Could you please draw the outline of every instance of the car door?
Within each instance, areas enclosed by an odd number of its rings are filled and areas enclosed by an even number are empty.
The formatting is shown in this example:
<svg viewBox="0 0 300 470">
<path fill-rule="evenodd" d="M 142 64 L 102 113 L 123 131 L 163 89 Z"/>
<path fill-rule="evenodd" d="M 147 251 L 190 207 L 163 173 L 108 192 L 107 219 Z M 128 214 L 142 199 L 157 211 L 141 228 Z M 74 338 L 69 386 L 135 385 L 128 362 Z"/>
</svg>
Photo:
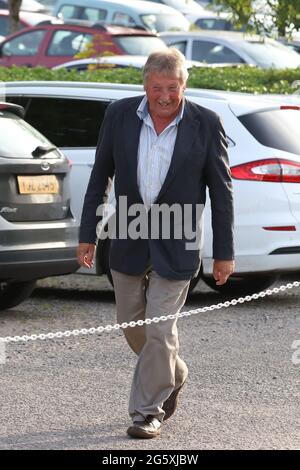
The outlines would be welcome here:
<svg viewBox="0 0 300 470">
<path fill-rule="evenodd" d="M 43 65 L 40 56 L 43 42 L 46 37 L 46 29 L 36 29 L 34 30 L 27 30 L 3 42 L 0 48 L 0 65 L 3 66 L 9 67 L 13 65 L 20 66 L 26 66 L 33 67 L 37 65 Z"/>
<path fill-rule="evenodd" d="M 93 35 L 84 31 L 61 29 L 56 30 L 52 31 L 51 30 L 47 43 L 44 43 L 42 52 L 44 59 L 43 59 L 45 67 L 51 68 L 56 65 L 72 60 L 76 55 L 86 49 L 93 41 Z"/>
</svg>

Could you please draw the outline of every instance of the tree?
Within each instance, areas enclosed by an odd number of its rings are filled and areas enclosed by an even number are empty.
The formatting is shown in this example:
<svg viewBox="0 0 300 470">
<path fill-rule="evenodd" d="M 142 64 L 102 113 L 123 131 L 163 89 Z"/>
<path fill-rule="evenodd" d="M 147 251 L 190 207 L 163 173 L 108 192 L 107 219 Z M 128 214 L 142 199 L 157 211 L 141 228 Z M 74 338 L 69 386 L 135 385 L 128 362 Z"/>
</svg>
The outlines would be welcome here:
<svg viewBox="0 0 300 470">
<path fill-rule="evenodd" d="M 260 33 L 272 36 L 286 36 L 290 34 L 294 31 L 300 29 L 300 0 L 258 0 L 254 1 L 250 0 L 213 0 L 218 5 L 224 6 L 231 14 L 233 22 L 240 26 L 244 25 L 249 26 L 254 25 Z"/>
<path fill-rule="evenodd" d="M 22 0 L 9 0 L 8 3 L 9 3 L 10 23 L 10 28 L 11 32 L 14 32 L 18 30 L 19 26 L 19 13 Z"/>
</svg>

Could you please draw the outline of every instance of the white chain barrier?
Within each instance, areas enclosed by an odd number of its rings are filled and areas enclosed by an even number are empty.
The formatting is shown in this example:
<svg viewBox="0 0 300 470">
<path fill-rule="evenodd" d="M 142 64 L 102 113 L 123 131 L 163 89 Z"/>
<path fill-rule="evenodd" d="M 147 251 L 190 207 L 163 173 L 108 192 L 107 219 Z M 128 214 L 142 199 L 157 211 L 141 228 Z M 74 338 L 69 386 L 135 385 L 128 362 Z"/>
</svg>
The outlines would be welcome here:
<svg viewBox="0 0 300 470">
<path fill-rule="evenodd" d="M 80 329 L 70 330 L 62 332 L 60 331 L 55 333 L 51 332 L 46 334 L 35 334 L 29 335 L 0 337 L 0 356 L 1 354 L 1 349 L 4 349 L 6 343 L 17 342 L 23 342 L 39 340 L 51 339 L 90 334 L 100 333 L 114 331 L 131 327 L 146 325 L 177 318 L 185 317 L 219 309 L 226 308 L 261 298 L 300 286 L 300 281 L 295 281 L 295 282 L 284 285 L 256 293 L 221 303 L 184 312 L 180 312 L 176 314 L 170 314 L 166 316 L 156 317 L 149 319 L 121 323 L 111 325 Z"/>
</svg>

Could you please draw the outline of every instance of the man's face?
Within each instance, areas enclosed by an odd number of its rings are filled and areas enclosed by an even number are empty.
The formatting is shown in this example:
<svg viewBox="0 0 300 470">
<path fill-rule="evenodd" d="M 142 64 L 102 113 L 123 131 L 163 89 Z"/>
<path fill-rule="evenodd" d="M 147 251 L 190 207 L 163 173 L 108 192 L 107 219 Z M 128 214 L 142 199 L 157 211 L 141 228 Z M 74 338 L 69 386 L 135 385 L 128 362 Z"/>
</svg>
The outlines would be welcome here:
<svg viewBox="0 0 300 470">
<path fill-rule="evenodd" d="M 150 114 L 151 114 L 152 118 L 173 118 L 177 115 L 183 98 L 183 94 L 187 84 L 181 82 L 177 77 L 158 73 L 150 73 L 145 84 L 145 89 L 148 101 Z"/>
</svg>

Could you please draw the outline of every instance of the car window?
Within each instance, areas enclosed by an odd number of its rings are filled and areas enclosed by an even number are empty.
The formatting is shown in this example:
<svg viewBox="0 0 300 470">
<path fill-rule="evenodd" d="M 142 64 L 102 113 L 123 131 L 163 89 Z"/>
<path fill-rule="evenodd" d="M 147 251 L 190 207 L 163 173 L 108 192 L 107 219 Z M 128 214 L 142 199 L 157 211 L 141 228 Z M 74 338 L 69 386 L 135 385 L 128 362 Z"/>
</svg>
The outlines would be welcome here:
<svg viewBox="0 0 300 470">
<path fill-rule="evenodd" d="M 233 23 L 228 20 L 220 18 L 200 18 L 194 23 L 202 29 L 209 30 L 218 30 L 243 31 L 247 28 L 244 27 L 235 29 Z"/>
<path fill-rule="evenodd" d="M 108 102 L 100 101 L 68 99 L 63 98 L 31 97 L 17 97 L 7 96 L 7 101 L 22 105 L 25 110 L 25 117 L 28 122 L 43 134 L 58 147 L 77 147 L 81 148 L 88 147 L 95 147 L 97 143 L 100 128 Z"/>
<path fill-rule="evenodd" d="M 63 5 L 59 10 L 57 14 L 60 18 L 66 19 L 79 18 L 80 8 L 81 7 L 70 5 Z"/>
<path fill-rule="evenodd" d="M 86 7 L 88 8 L 83 8 L 82 15 L 82 17 L 80 18 L 85 19 L 91 21 L 98 21 L 105 20 L 105 19 L 107 15 L 107 10 L 96 8 L 90 8 Z"/>
<path fill-rule="evenodd" d="M 127 27 L 132 27 L 136 26 L 136 23 L 134 19 L 130 16 L 124 13 L 120 12 L 115 12 L 112 19 L 112 24 L 121 25 Z"/>
<path fill-rule="evenodd" d="M 181 52 L 182 52 L 183 55 L 185 55 L 187 46 L 187 41 L 177 41 L 179 42 L 172 43 L 172 45 L 171 46 L 177 49 Z"/>
<path fill-rule="evenodd" d="M 0 125 L 1 129 L 0 136 L 0 156 L 6 158 L 27 158 L 37 146 L 44 145 L 48 146 L 51 143 L 35 129 L 22 119 L 11 113 L 4 111 L 0 111 Z M 19 145 L 21 141 L 22 145 Z"/>
<path fill-rule="evenodd" d="M 114 36 L 115 43 L 118 44 L 121 49 L 126 53 L 132 55 L 148 55 L 152 52 L 159 49 L 166 48 L 166 44 L 159 38 L 154 36 Z"/>
<path fill-rule="evenodd" d="M 155 33 L 166 31 L 173 31 L 188 30 L 189 26 L 189 22 L 185 18 L 185 17 L 179 14 L 141 14 L 140 17 L 144 25 L 151 31 Z"/>
<path fill-rule="evenodd" d="M 88 43 L 92 42 L 93 36 L 90 34 L 75 31 L 59 30 L 54 32 L 49 44 L 47 54 L 50 56 L 73 56 L 78 53 L 84 50 Z"/>
<path fill-rule="evenodd" d="M 247 114 L 239 117 L 239 119 L 251 134 L 262 144 L 266 146 L 300 155 L 300 142 L 299 138 L 300 120 L 300 110 L 282 109 Z"/>
<path fill-rule="evenodd" d="M 8 41 L 3 44 L 2 51 L 3 55 L 26 56 L 31 56 L 36 55 L 40 47 L 42 41 L 46 33 L 46 30 L 37 30 L 31 32 L 25 33 Z"/>
<path fill-rule="evenodd" d="M 192 46 L 192 60 L 195 60 L 208 63 L 244 63 L 243 59 L 237 54 L 229 48 L 221 44 L 217 44 L 216 42 L 194 40 Z"/>
<path fill-rule="evenodd" d="M 83 19 L 87 20 L 94 21 L 104 20 L 107 15 L 107 10 L 100 8 L 94 8 L 81 6 L 71 5 L 66 4 L 62 5 L 58 12 L 58 16 L 64 19 Z"/>
</svg>

